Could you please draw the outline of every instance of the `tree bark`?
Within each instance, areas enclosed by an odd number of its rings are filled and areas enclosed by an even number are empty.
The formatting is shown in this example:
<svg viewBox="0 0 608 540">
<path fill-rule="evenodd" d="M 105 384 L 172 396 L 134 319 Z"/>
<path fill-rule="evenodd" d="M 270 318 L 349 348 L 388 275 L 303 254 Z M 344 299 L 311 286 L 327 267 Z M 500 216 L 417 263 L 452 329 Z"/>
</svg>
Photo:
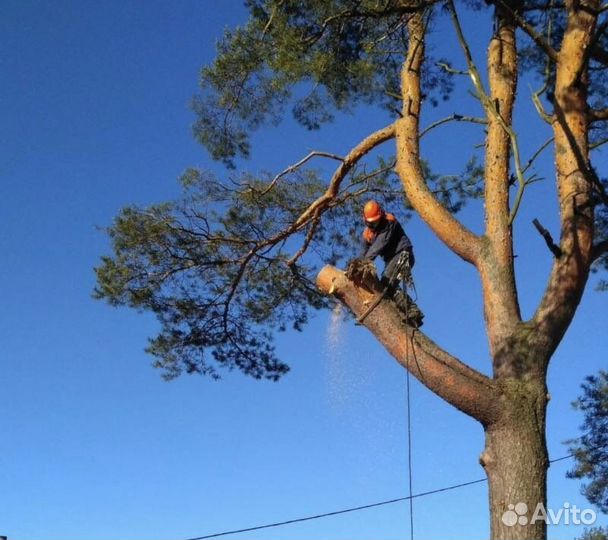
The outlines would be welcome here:
<svg viewBox="0 0 608 540">
<path fill-rule="evenodd" d="M 512 220 L 517 212 L 509 210 L 509 133 L 517 84 L 517 54 L 515 36 L 518 0 L 500 0 L 499 23 L 488 52 L 491 103 L 500 117 L 489 115 L 485 170 L 486 230 L 482 237 L 473 233 L 442 206 L 426 184 L 420 163 L 419 124 L 422 98 L 420 78 L 424 59 L 426 29 L 422 12 L 416 13 L 408 20 L 408 51 L 401 73 L 403 104 L 402 117 L 395 124 L 397 155 L 396 169 L 408 198 L 420 217 L 452 251 L 479 270 L 484 292 L 484 310 L 492 360 L 493 378 L 486 377 L 444 351 L 418 330 L 406 326 L 389 300 L 383 300 L 365 320 L 364 324 L 395 359 L 437 395 L 483 424 L 487 440 L 480 460 L 489 480 L 491 539 L 545 539 L 547 531 L 545 520 L 531 520 L 539 503 L 546 508 L 548 459 L 545 436 L 545 423 L 547 399 L 546 374 L 548 362 L 571 321 L 581 297 L 592 262 L 602 244 L 594 245 L 592 186 L 587 137 L 591 116 L 587 100 L 587 51 L 596 22 L 599 0 L 567 1 L 568 21 L 560 51 L 554 51 L 556 67 L 554 130 L 561 228 L 560 257 L 555 260 L 547 288 L 533 319 L 521 321 L 513 264 Z M 318 276 L 318 287 L 340 299 L 358 317 L 378 291 L 366 291 L 349 280 L 337 269 L 326 266 Z"/>
<path fill-rule="evenodd" d="M 542 377 L 524 381 L 510 379 L 500 383 L 501 388 L 500 395 L 502 413 L 500 419 L 485 428 L 486 444 L 480 459 L 488 477 L 491 524 L 491 538 L 500 540 L 541 539 L 546 538 L 546 523 L 542 520 L 532 521 L 533 514 L 539 502 L 546 509 L 546 496 L 548 459 L 545 438 L 545 422 L 547 398 L 547 392 Z"/>
<path fill-rule="evenodd" d="M 419 330 L 406 325 L 403 321 L 403 315 L 389 299 L 384 299 L 365 319 L 364 324 L 394 358 L 425 386 L 452 405 L 486 425 L 490 424 L 495 420 L 497 408 L 496 387 L 493 381 L 446 352 Z M 379 283 L 374 290 L 367 290 L 348 279 L 341 270 L 329 265 L 323 268 L 317 277 L 317 286 L 327 294 L 331 294 L 345 304 L 357 318 L 363 313 L 380 292 Z"/>
<path fill-rule="evenodd" d="M 517 370 L 505 371 L 509 376 L 492 380 L 447 353 L 420 331 L 404 324 L 400 313 L 389 299 L 384 299 L 367 317 L 364 324 L 395 359 L 424 385 L 449 403 L 477 420 L 483 425 L 486 435 L 486 446 L 479 460 L 488 475 L 491 523 L 491 538 L 505 540 L 526 539 L 543 540 L 546 536 L 546 524 L 542 522 L 529 523 L 538 502 L 546 505 L 546 476 L 548 461 L 545 438 L 545 421 L 547 398 L 544 373 L 532 371 L 533 366 L 542 366 L 546 362 L 542 359 L 532 362 L 529 356 L 538 352 L 534 342 L 534 334 L 522 327 L 504 349 L 510 351 L 509 364 L 521 366 Z M 322 291 L 333 295 L 347 306 L 356 317 L 362 314 L 379 292 L 379 288 L 366 289 L 349 280 L 341 270 L 326 265 L 317 276 L 317 284 Z M 508 520 L 517 503 L 524 503 L 528 510 L 524 517 L 529 520 L 524 524 L 510 525 Z M 504 522 L 503 516 L 511 509 Z"/>
</svg>

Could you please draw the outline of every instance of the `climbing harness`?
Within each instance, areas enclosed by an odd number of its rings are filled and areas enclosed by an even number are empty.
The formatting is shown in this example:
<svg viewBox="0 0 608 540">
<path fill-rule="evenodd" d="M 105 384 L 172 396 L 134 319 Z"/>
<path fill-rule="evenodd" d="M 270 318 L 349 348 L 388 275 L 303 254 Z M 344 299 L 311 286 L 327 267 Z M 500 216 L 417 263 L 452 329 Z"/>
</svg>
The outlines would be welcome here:
<svg viewBox="0 0 608 540">
<path fill-rule="evenodd" d="M 387 276 L 387 282 L 382 292 L 375 298 L 367 309 L 357 320 L 357 324 L 362 324 L 367 317 L 388 294 L 396 290 L 402 282 L 404 287 L 414 287 L 413 280 L 411 274 L 409 252 L 407 251 L 402 251 L 399 256 L 395 265 L 391 272 L 391 275 Z"/>
</svg>

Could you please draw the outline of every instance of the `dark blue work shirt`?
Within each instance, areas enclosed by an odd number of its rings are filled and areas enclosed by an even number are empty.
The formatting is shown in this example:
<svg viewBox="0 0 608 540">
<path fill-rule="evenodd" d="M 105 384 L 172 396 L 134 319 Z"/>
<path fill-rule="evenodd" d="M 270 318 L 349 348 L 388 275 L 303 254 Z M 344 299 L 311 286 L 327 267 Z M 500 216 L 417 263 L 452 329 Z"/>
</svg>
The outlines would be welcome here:
<svg viewBox="0 0 608 540">
<path fill-rule="evenodd" d="M 380 255 L 386 264 L 397 254 L 407 250 L 411 250 L 412 244 L 399 222 L 390 213 L 388 217 L 383 217 L 376 231 L 368 228 L 363 235 L 363 249 L 361 257 L 372 259 Z"/>
</svg>

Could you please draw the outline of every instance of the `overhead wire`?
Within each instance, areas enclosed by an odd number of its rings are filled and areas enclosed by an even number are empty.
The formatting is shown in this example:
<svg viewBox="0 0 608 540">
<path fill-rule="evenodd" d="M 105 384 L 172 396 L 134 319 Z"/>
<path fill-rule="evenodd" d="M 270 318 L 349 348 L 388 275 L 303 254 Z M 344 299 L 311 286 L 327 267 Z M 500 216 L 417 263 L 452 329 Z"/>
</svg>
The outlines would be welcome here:
<svg viewBox="0 0 608 540">
<path fill-rule="evenodd" d="M 188 540 L 204 540 L 229 535 L 267 529 L 329 517 L 402 502 L 409 501 L 410 534 L 410 539 L 414 540 L 414 524 L 413 499 L 487 482 L 487 478 L 474 480 L 416 494 L 413 494 L 412 461 L 412 442 L 411 403 L 410 370 L 406 368 L 406 398 L 407 420 L 408 458 L 408 488 L 409 494 L 406 496 L 354 507 L 293 519 L 235 530 L 221 532 L 187 539 Z M 561 457 L 549 460 L 549 464 L 565 460 L 574 457 L 574 452 Z M 410 275 L 406 286 L 411 284 L 417 299 L 417 292 Z M 409 301 L 406 288 L 406 303 Z"/>
<path fill-rule="evenodd" d="M 479 479 L 452 485 L 411 495 L 378 502 L 349 508 L 298 518 L 272 523 L 245 528 L 226 531 L 190 538 L 185 540 L 203 540 L 241 533 L 250 532 L 288 525 L 298 523 L 339 515 L 397 503 L 457 489 L 481 483 L 487 482 L 487 478 Z M 573 453 L 549 461 L 549 463 L 554 463 L 575 457 Z"/>
</svg>

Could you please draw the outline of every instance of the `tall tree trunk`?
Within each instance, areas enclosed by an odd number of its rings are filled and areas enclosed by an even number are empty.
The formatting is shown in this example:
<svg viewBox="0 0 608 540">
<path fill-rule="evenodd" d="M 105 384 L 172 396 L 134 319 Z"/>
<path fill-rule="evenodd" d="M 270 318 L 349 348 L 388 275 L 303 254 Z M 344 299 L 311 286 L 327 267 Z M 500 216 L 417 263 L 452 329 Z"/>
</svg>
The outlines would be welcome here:
<svg viewBox="0 0 608 540">
<path fill-rule="evenodd" d="M 489 497 L 491 521 L 491 538 L 504 540 L 519 539 L 546 539 L 546 523 L 542 520 L 531 520 L 539 502 L 546 508 L 546 477 L 548 460 L 545 437 L 545 424 L 547 393 L 544 382 L 540 377 L 529 380 L 506 379 L 500 382 L 501 390 L 501 413 L 498 419 L 485 427 L 486 439 L 485 449 L 480 458 L 480 462 L 486 471 L 489 484 Z"/>
</svg>

